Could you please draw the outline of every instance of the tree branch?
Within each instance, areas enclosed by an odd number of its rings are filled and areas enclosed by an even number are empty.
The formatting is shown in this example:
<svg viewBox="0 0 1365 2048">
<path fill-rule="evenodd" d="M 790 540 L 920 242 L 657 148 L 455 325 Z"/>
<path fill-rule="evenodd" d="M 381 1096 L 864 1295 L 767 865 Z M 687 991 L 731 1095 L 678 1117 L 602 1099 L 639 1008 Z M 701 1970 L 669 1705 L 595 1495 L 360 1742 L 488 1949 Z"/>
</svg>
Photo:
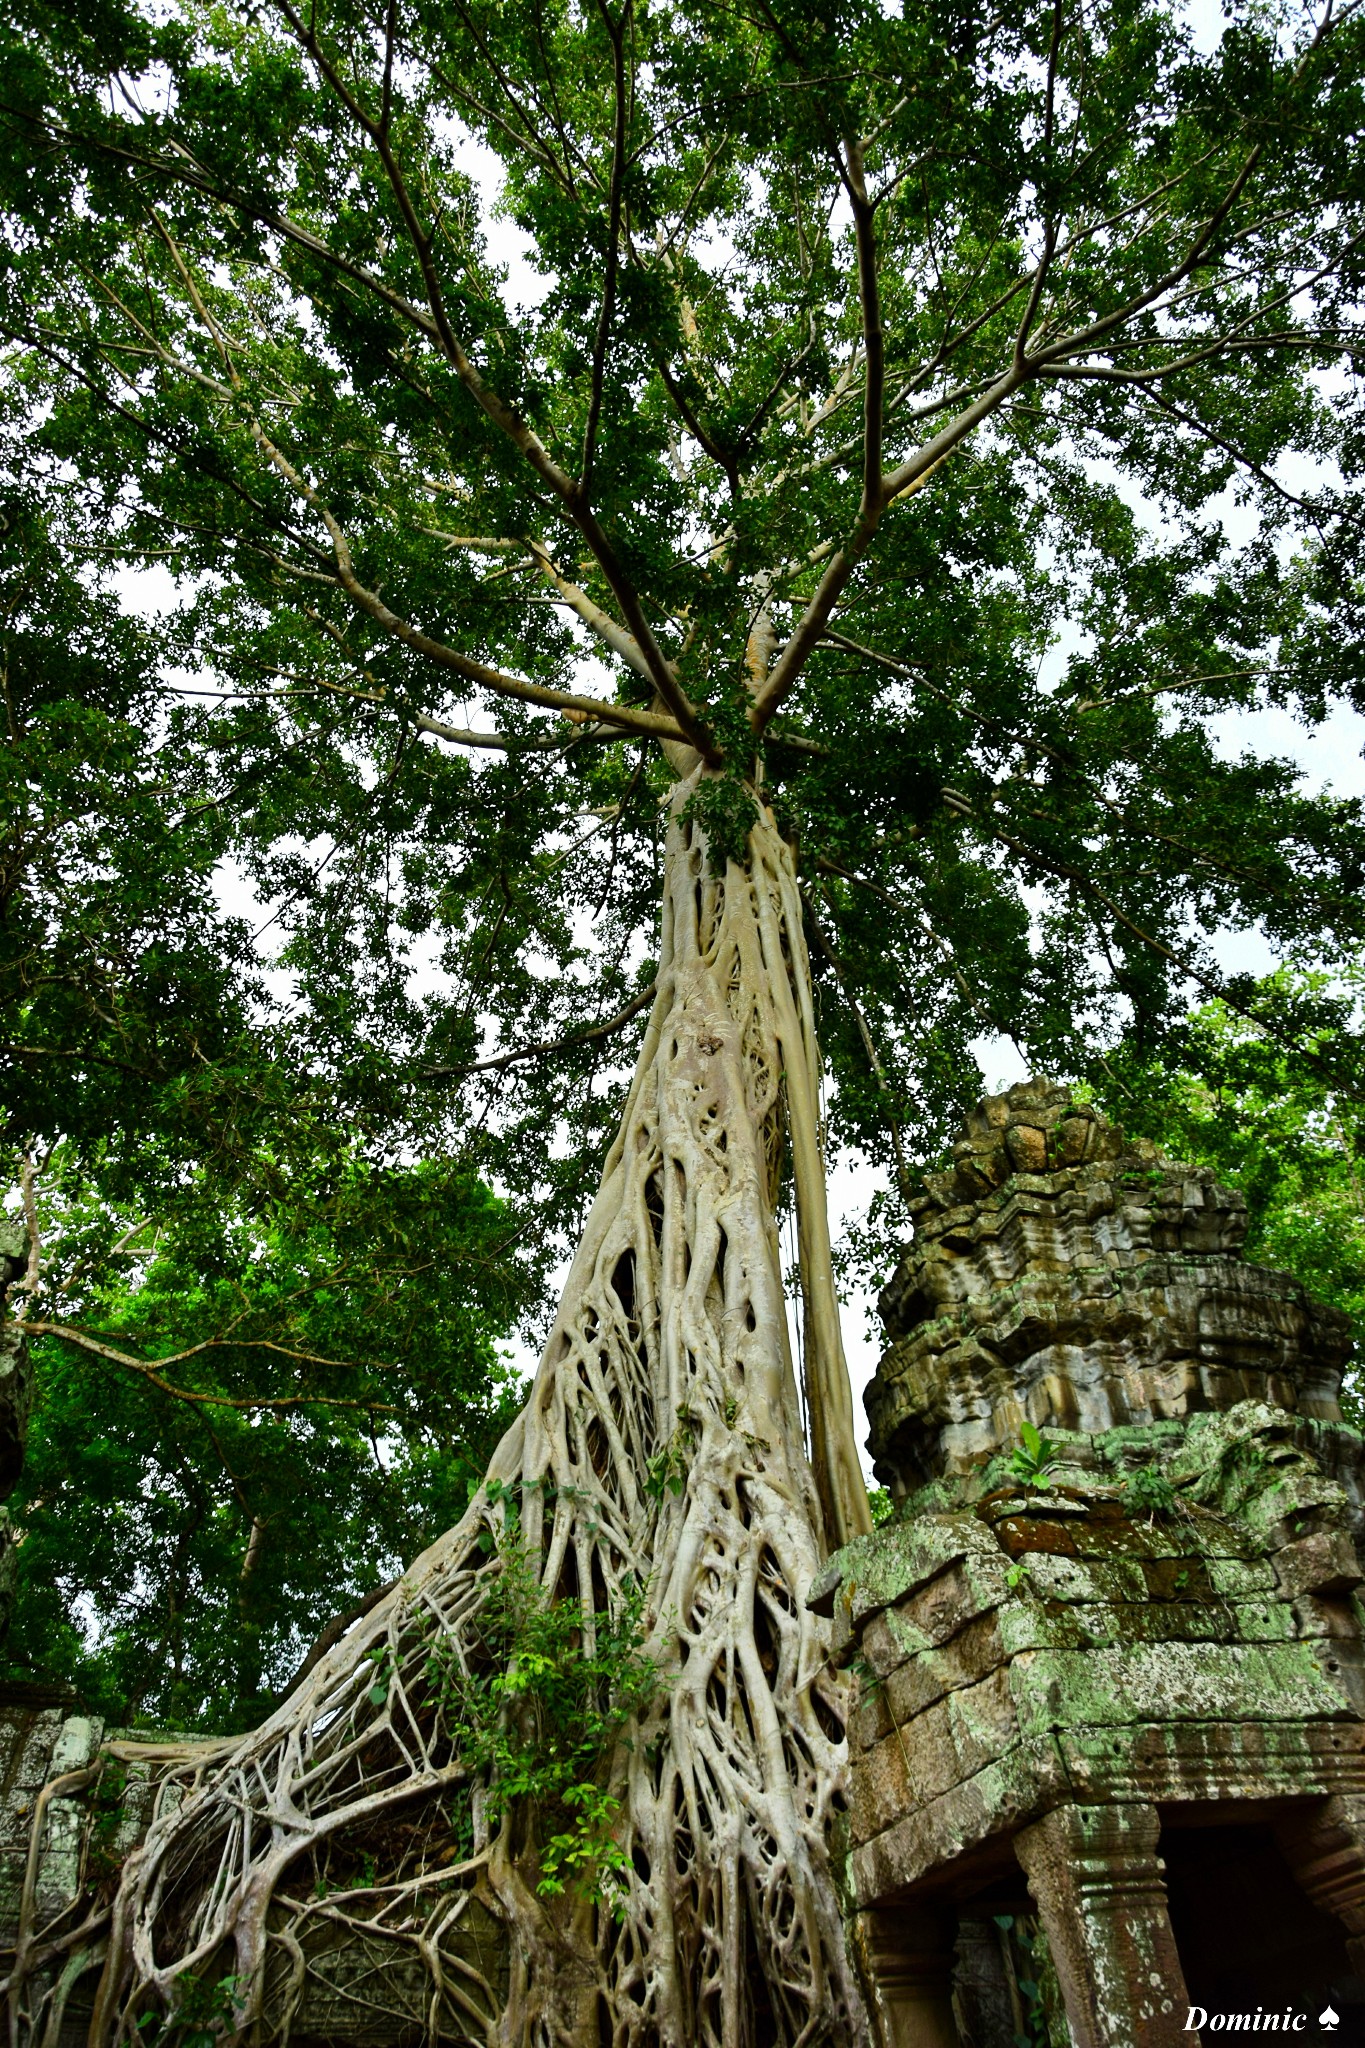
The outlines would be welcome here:
<svg viewBox="0 0 1365 2048">
<path fill-rule="evenodd" d="M 200 191 L 267 227 L 364 287 L 440 347 L 478 407 L 518 450 L 553 493 L 567 517 L 582 534 L 600 567 L 648 666 L 649 678 L 690 743 L 712 764 L 718 760 L 716 749 L 653 635 L 638 598 L 599 522 L 579 497 L 578 485 L 557 465 L 530 426 L 479 374 L 448 322 L 429 238 L 424 234 L 389 141 L 322 54 L 315 37 L 285 0 L 274 3 L 345 107 L 380 153 L 431 297 L 427 310 L 415 305 L 363 265 L 343 257 L 300 224 L 211 177 L 181 148 L 175 165 L 143 152 L 119 148 L 55 124 L 36 123 L 27 111 L 0 101 L 0 111 L 54 139 L 76 144 Z"/>
<path fill-rule="evenodd" d="M 633 672 L 652 685 L 654 679 L 650 665 L 635 639 L 593 601 L 581 587 L 565 577 L 554 562 L 546 545 L 533 537 L 528 543 L 531 556 L 546 579 L 595 636 Z"/>
<path fill-rule="evenodd" d="M 766 686 L 754 705 L 754 723 L 760 733 L 793 689 L 811 652 L 820 640 L 846 583 L 874 536 L 877 520 L 860 517 L 849 540 L 837 551 L 771 671 Z M 883 480 L 884 505 L 908 495 L 926 481 L 930 473 L 1026 380 L 1013 362 L 1007 372 L 952 422 Z"/>
<path fill-rule="evenodd" d="M 28 109 L 0 100 L 0 113 L 59 145 L 87 149 L 104 158 L 184 186 L 247 217 L 309 254 L 313 255 L 370 292 L 431 340 L 437 336 L 431 314 L 388 286 L 382 278 L 362 264 L 341 254 L 292 217 L 261 205 L 260 200 L 210 175 L 182 145 L 174 144 L 175 164 L 169 164 L 161 158 L 84 134 L 61 123 L 40 120 Z"/>
<path fill-rule="evenodd" d="M 671 720 L 649 711 L 576 695 L 526 681 L 477 662 L 415 628 L 396 614 L 356 576 L 348 543 L 341 526 L 319 494 L 266 435 L 258 422 L 252 421 L 252 433 L 262 451 L 291 486 L 324 523 L 331 538 L 339 583 L 356 605 L 402 643 L 461 676 L 508 697 L 610 723 L 657 738 L 686 739 L 690 736 Z"/>
<path fill-rule="evenodd" d="M 1058 231 L 1056 218 L 1049 208 L 1045 222 L 1043 249 L 1036 268 L 1023 315 L 1016 335 L 1014 354 L 1016 367 L 1021 370 L 1025 367 L 1028 338 L 1038 311 L 1056 245 Z M 1054 0 L 1052 36 L 1049 50 L 1044 129 L 1044 149 L 1050 171 L 1054 134 L 1056 82 L 1063 23 L 1063 0 Z"/>
<path fill-rule="evenodd" d="M 600 721 L 596 724 L 585 723 L 566 734 L 537 735 L 523 739 L 495 733 L 452 726 L 419 713 L 413 721 L 416 730 L 453 744 L 485 750 L 496 750 L 511 754 L 560 752 L 571 746 L 625 740 L 632 736 L 627 727 L 610 728 Z"/>
<path fill-rule="evenodd" d="M 778 657 L 754 709 L 754 725 L 759 732 L 793 688 L 857 564 L 871 542 L 882 507 L 907 494 L 1019 388 L 1050 365 L 1090 351 L 1192 273 L 1243 192 L 1261 157 L 1261 144 L 1256 144 L 1245 156 L 1218 203 L 1206 217 L 1178 262 L 1146 289 L 1084 327 L 1030 354 L 1017 341 L 1010 366 L 968 407 L 881 480 L 876 515 L 869 518 L 866 497 L 853 533 L 832 558 L 803 614 Z M 1049 244 L 1031 281 L 1030 304 L 1035 305 L 1052 251 Z M 1326 29 L 1330 8 L 1296 72 L 1297 78 Z M 1019 335 L 1026 335 L 1032 313 L 1026 313 Z"/>
<path fill-rule="evenodd" d="M 421 1070 L 421 1078 L 430 1080 L 463 1078 L 478 1073 L 504 1070 L 518 1063 L 551 1055 L 600 1040 L 615 1033 L 653 1002 L 659 985 L 655 982 L 635 997 L 612 1017 L 591 1029 L 549 1041 L 544 1041 L 480 1061 L 453 1067 L 434 1067 Z"/>
<path fill-rule="evenodd" d="M 864 361 L 864 420 L 862 493 L 858 522 L 874 526 L 883 508 L 882 447 L 885 367 L 885 347 L 881 315 L 874 210 L 867 196 L 861 150 L 857 142 L 849 142 L 846 152 L 845 183 L 853 213 Z"/>
<path fill-rule="evenodd" d="M 625 0 L 621 23 L 614 23 L 605 0 L 596 1 L 612 47 L 614 111 L 612 154 L 608 196 L 607 238 L 601 304 L 594 342 L 588 406 L 581 451 L 579 488 L 584 507 L 590 502 L 592 477 L 604 386 L 606 363 L 615 306 L 622 214 L 622 195 L 626 153 L 627 94 L 625 72 L 624 25 L 629 13 L 630 0 Z"/>
<path fill-rule="evenodd" d="M 319 1634 L 289 1681 L 276 1696 L 278 1703 L 287 1698 L 311 1672 L 332 1647 L 343 1638 L 350 1628 L 372 1611 L 398 1584 L 398 1579 L 392 1579 L 362 1596 L 353 1606 L 333 1618 Z"/>
<path fill-rule="evenodd" d="M 649 678 L 690 743 L 712 764 L 719 760 L 715 748 L 653 635 L 636 592 L 579 484 L 556 462 L 526 419 L 487 383 L 465 351 L 448 318 L 434 254 L 391 145 L 323 51 L 319 38 L 302 20 L 288 0 L 272 1 L 354 122 L 369 136 L 379 155 L 423 276 L 434 332 L 466 390 L 492 423 L 502 432 L 551 491 L 568 519 L 579 529 L 597 561 L 649 668 Z"/>
<path fill-rule="evenodd" d="M 339 1370 L 354 1370 L 357 1362 L 334 1360 L 267 1340 L 234 1337 L 209 1339 L 154 1361 L 146 1361 L 63 1323 L 31 1320 L 25 1324 L 30 1336 L 50 1336 L 136 1373 L 171 1397 L 188 1403 L 221 1406 L 241 1411 L 286 1409 L 307 1406 L 321 1406 L 360 1410 L 378 1415 L 400 1412 L 391 1404 L 313 1394 L 282 1397 L 237 1397 L 193 1391 L 172 1384 L 161 1377 L 165 1368 L 217 1349 L 261 1349 L 303 1364 L 312 1364 Z"/>
</svg>

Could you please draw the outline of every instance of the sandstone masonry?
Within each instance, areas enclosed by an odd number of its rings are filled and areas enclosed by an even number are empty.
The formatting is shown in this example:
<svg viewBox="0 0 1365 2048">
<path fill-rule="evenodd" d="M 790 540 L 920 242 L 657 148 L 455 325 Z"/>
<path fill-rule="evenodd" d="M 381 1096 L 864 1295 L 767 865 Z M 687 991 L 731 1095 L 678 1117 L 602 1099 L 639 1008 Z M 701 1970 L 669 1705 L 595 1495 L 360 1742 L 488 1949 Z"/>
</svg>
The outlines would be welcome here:
<svg viewBox="0 0 1365 2048">
<path fill-rule="evenodd" d="M 892 2048 L 1012 2048 L 1017 2038 L 1085 2048 L 1165 2048 L 1194 2041 L 1189 2010 L 1306 2010 L 1314 2000 L 1365 2021 L 1365 1633 L 1359 1593 L 1365 1443 L 1340 1420 L 1339 1391 L 1349 1348 L 1344 1318 L 1312 1302 L 1289 1277 L 1245 1263 L 1242 1198 L 1124 1136 L 1060 1088 L 1031 1082 L 978 1106 L 947 1173 L 930 1176 L 915 1214 L 915 1241 L 881 1303 L 890 1341 L 867 1399 L 877 1471 L 898 1499 L 892 1521 L 837 1555 L 810 1597 L 835 1623 L 837 1657 L 857 1676 L 860 1701 L 852 1723 L 852 1918 Z M 1033 1465 L 1020 1440 L 1026 1422 L 1052 1441 Z"/>
</svg>

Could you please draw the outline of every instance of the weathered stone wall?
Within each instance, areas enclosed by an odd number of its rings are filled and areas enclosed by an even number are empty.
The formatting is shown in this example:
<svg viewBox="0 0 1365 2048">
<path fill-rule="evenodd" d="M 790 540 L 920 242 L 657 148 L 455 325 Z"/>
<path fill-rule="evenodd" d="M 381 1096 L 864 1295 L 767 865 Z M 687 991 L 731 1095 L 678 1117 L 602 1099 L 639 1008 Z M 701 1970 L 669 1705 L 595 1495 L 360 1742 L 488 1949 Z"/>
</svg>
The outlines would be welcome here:
<svg viewBox="0 0 1365 2048">
<path fill-rule="evenodd" d="M 978 1473 L 974 1488 L 944 1480 L 915 1498 L 911 1512 L 842 1551 L 812 1598 L 835 1616 L 837 1655 L 858 1655 L 864 1696 L 851 1724 L 853 1870 L 860 1896 L 878 1897 L 911 1883 L 1067 1796 L 1202 1797 L 1216 1801 L 1330 1793 L 1346 1765 L 1365 1794 L 1365 1670 L 1350 1503 L 1314 1455 L 1326 1436 L 1345 1435 L 1358 1462 L 1362 1442 L 1342 1425 L 1305 1423 L 1262 1403 L 1243 1403 L 1228 1414 L 1059 1440 L 1060 1461 L 1043 1489 L 1010 1483 L 1003 1458 Z M 1137 1471 L 1158 1472 L 1171 1489 L 1172 1506 L 1158 1514 L 1129 1502 L 1126 1484 Z"/>
<path fill-rule="evenodd" d="M 913 1205 L 915 1241 L 880 1302 L 891 1343 L 866 1398 L 877 1477 L 899 1495 L 944 1472 L 964 1473 L 990 1453 L 1018 1440 L 1022 1421 L 1090 1433 L 1261 1400 L 1304 1416 L 1339 1420 L 1338 1394 L 1350 1340 L 1345 1317 L 1311 1300 L 1292 1278 L 1245 1262 L 1246 1203 L 1206 1171 L 1173 1164 L 1052 1084 L 1028 1082 L 977 1106 L 948 1171 L 927 1176 L 923 1195 Z"/>
<path fill-rule="evenodd" d="M 91 1762 L 102 1730 L 98 1722 L 64 1711 L 59 1705 L 39 1706 L 13 1702 L 0 1704 L 0 1928 L 10 1933 L 17 1925 L 36 1802 L 46 1783 Z M 38 1865 L 38 1895 L 43 1918 L 75 1896 L 80 1884 L 84 1818 L 70 1801 L 57 1801 L 51 1813 Z"/>
<path fill-rule="evenodd" d="M 946 1172 L 929 1176 L 914 1210 L 916 1239 L 881 1302 L 890 1342 L 867 1398 L 878 1474 L 898 1499 L 891 1522 L 837 1554 L 809 1599 L 834 1620 L 835 1652 L 859 1691 L 850 1727 L 853 1928 L 870 1965 L 889 2042 L 1003 2048 L 1021 2037 L 1018 1984 L 1000 1928 L 1026 1925 L 1056 1992 L 1045 2018 L 1051 2041 L 1087 2048 L 1185 2048 L 1189 1985 L 1215 1982 L 1218 1965 L 1190 1935 L 1189 1858 L 1180 1855 L 1184 1953 L 1167 1903 L 1165 1860 L 1181 1829 L 1238 1828 L 1281 1889 L 1258 1938 L 1242 1943 L 1238 1968 L 1276 1997 L 1326 1990 L 1365 2020 L 1365 1586 L 1355 1541 L 1365 1530 L 1365 1442 L 1341 1421 L 1338 1397 L 1348 1350 L 1346 1319 L 1311 1301 L 1291 1278 L 1247 1263 L 1242 1197 L 1125 1136 L 1061 1088 L 1032 1081 L 978 1106 Z M 1299 1947 L 1271 1968 L 1277 1911 Z"/>
<path fill-rule="evenodd" d="M 47 1798 L 36 1848 L 33 1920 L 45 1924 L 116 1870 L 150 1823 L 156 1793 L 155 1731 L 106 1730 L 101 1718 L 73 1711 L 54 1696 L 43 1704 L 41 1688 L 17 1688 L 0 1700 L 0 1942 L 8 1942 L 16 1929 L 40 1795 L 59 1780 L 75 1780 L 65 1795 Z M 134 1752 L 146 1745 L 148 1760 L 138 1763 Z"/>
</svg>

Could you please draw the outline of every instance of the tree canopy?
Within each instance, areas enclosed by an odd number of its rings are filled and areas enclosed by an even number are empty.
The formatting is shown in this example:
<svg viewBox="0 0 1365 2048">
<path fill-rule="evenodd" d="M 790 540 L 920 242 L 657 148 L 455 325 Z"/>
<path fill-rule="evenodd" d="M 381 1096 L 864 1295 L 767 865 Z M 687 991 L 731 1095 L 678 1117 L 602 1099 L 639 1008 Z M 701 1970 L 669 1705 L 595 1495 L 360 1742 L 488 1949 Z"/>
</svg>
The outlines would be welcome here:
<svg viewBox="0 0 1365 2048">
<path fill-rule="evenodd" d="M 651 981 L 662 766 L 652 741 L 687 738 L 718 768 L 699 799 L 723 842 L 740 778 L 760 774 L 800 857 L 838 1135 L 878 1156 L 938 1134 L 982 1031 L 1008 1031 L 1041 1066 L 1084 1066 L 1098 1026 L 1130 1010 L 1153 1030 L 1195 991 L 1255 1002 L 1219 974 L 1200 934 L 1260 920 L 1275 943 L 1329 948 L 1362 926 L 1360 805 L 1305 795 L 1290 764 L 1220 744 L 1217 718 L 1268 701 L 1312 719 L 1359 687 L 1360 20 L 1354 8 L 1236 11 L 1209 36 L 1156 4 L 962 9 L 465 5 L 93 9 L 26 3 L 11 11 L 3 99 L 11 249 L 0 288 L 11 406 L 30 474 L 46 468 L 112 564 L 162 564 L 182 595 L 156 674 L 198 802 L 193 821 L 276 911 L 272 934 L 293 981 L 298 1075 L 379 1095 L 395 1124 L 445 1116 L 496 1141 L 504 1173 L 570 1188 L 605 1130 L 599 1074 Z M 470 137 L 494 159 L 538 289 L 521 305 L 492 255 L 463 152 Z M 81 1050 L 74 1016 L 49 1003 L 17 1054 L 26 1095 Z M 481 1058 L 569 1039 L 569 1051 L 470 1074 Z M 560 1129 L 554 1165 L 531 1133 Z"/>
<path fill-rule="evenodd" d="M 243 1243 L 296 1246 L 301 1188 L 322 1214 L 338 1189 L 436 1154 L 508 1191 L 527 1286 L 572 1234 L 619 1099 L 620 1064 L 652 991 L 666 749 L 691 742 L 714 768 L 695 800 L 723 847 L 760 786 L 798 853 L 835 1143 L 860 1148 L 888 1177 L 857 1254 L 870 1275 L 886 1268 L 910 1163 L 935 1151 L 977 1080 L 973 1041 L 1003 1031 L 1040 1067 L 1096 1076 L 1095 1046 L 1121 1025 L 1139 1065 L 1178 1031 L 1188 997 L 1214 997 L 1306 1072 L 1343 1059 L 1249 979 L 1219 973 L 1205 935 L 1253 922 L 1308 962 L 1361 939 L 1365 840 L 1359 802 L 1305 793 L 1291 763 L 1229 747 L 1227 716 L 1274 703 L 1311 722 L 1360 695 L 1361 23 L 1354 8 L 1234 12 L 1214 30 L 1157 5 L 790 9 L 557 4 L 96 9 L 25 1 L 10 13 L 3 70 L 7 779 L 5 1113 L 14 1174 L 52 1148 L 62 1213 L 103 1238 L 92 1330 L 127 1330 L 128 1231 L 175 1212 L 170 1268 L 199 1242 L 191 1311 L 161 1354 L 195 1343 Z M 515 288 L 493 252 L 470 161 L 502 178 L 501 217 L 525 253 Z M 115 593 L 151 569 L 160 606 L 131 612 Z M 224 874 L 259 918 L 225 909 Z"/>
<path fill-rule="evenodd" d="M 21 1527 L 19 1600 L 7 1650 L 13 1674 L 68 1682 L 113 1721 L 217 1729 L 253 1726 L 333 1618 L 350 1614 L 458 1518 L 519 1401 L 520 1383 L 495 1348 L 525 1292 L 505 1244 L 511 1232 L 506 1208 L 448 1164 L 386 1171 L 356 1159 L 327 1182 L 311 1179 L 265 1211 L 228 1208 L 223 1192 L 199 1184 L 109 1245 L 117 1220 L 97 1180 L 79 1176 L 80 1196 L 63 1209 L 60 1174 L 43 1207 L 50 1278 L 28 1321 L 39 1395 L 21 1481 L 10 1505 Z"/>
<path fill-rule="evenodd" d="M 39 1247 L 33 1285 L 18 1288 L 39 1394 L 13 1513 L 21 1529 L 17 1612 L 5 1651 L 11 1675 L 72 1683 L 109 1718 L 216 1727 L 251 1725 L 327 1621 L 391 1577 L 456 1516 L 515 1407 L 516 1384 L 495 1343 L 536 1297 L 536 1256 L 523 1231 L 428 1119 L 418 1162 L 376 1068 L 348 1072 L 340 1033 L 310 1062 L 300 1043 L 304 1017 L 273 995 L 248 923 L 224 910 L 214 876 L 241 840 L 205 791 L 202 760 L 156 670 L 167 644 L 89 581 L 89 527 L 16 477 L 10 498 L 0 637 L 6 692 L 3 1010 L 8 1046 L 4 1162 Z"/>
</svg>

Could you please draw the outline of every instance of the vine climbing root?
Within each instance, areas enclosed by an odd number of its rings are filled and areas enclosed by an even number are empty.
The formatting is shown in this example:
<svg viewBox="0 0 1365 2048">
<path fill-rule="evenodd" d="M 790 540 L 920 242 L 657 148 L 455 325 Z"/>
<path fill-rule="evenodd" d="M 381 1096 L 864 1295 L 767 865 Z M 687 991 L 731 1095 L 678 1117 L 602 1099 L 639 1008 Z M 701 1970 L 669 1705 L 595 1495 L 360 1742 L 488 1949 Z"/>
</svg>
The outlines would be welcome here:
<svg viewBox="0 0 1365 2048">
<path fill-rule="evenodd" d="M 821 1624 L 803 1604 L 826 1547 L 866 1527 L 829 1259 L 808 975 L 791 857 L 766 812 L 756 818 L 748 863 L 713 875 L 681 784 L 668 831 L 659 988 L 623 1116 L 526 1409 L 500 1445 L 472 1507 L 260 1730 L 162 1813 L 124 1869 L 91 2039 L 129 2041 L 148 2008 L 181 2009 L 186 1985 L 229 1984 L 233 2021 L 260 2040 L 346 2035 L 337 2003 L 361 2009 L 371 2039 L 381 2010 L 435 2040 L 685 2048 L 861 2042 L 867 2021 L 845 1945 L 829 1844 L 844 1800 L 844 1704 Z M 498 1681 L 488 1615 L 512 1554 L 548 1600 L 575 1602 L 581 1650 L 590 1657 L 616 1616 L 635 1610 L 660 1676 L 600 1762 L 621 1866 L 611 1885 L 541 1895 L 546 1823 L 531 1801 L 503 1801 L 473 1757 L 462 1699 Z M 817 1481 L 806 1458 L 782 1292 L 775 1213 L 783 1160 L 791 1159 L 800 1231 L 806 1383 Z M 308 2016 L 319 1996 L 331 2002 L 325 2031 Z"/>
</svg>

